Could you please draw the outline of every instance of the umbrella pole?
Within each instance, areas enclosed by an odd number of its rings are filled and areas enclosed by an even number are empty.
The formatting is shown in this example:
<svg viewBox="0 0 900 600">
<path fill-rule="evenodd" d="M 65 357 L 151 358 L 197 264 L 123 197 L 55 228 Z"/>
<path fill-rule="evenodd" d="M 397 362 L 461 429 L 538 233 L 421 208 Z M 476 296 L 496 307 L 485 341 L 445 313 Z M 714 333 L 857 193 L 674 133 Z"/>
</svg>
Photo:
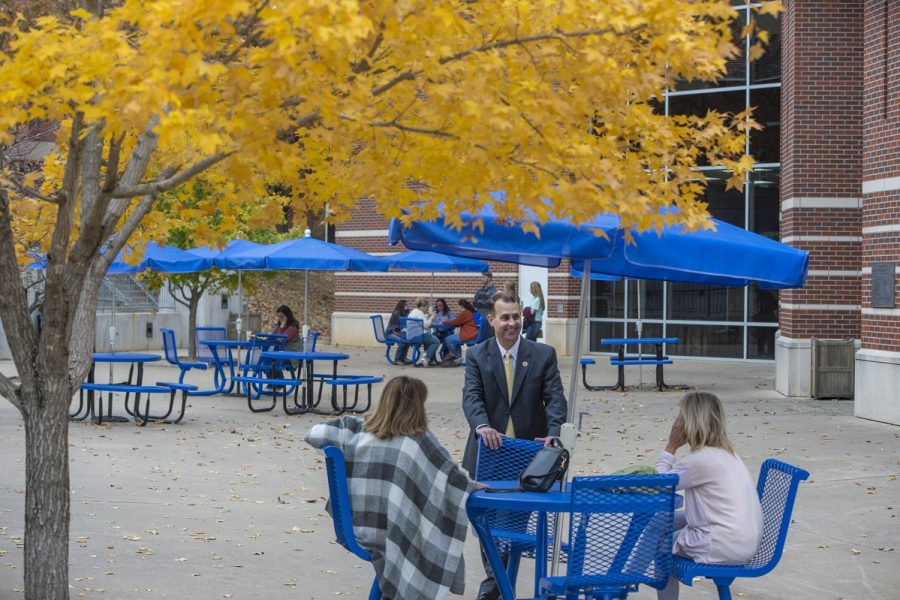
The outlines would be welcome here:
<svg viewBox="0 0 900 600">
<path fill-rule="evenodd" d="M 636 330 L 638 339 L 642 339 L 642 309 L 641 286 L 641 279 L 636 280 L 637 290 L 637 310 L 638 316 L 636 324 Z M 642 388 L 642 370 L 643 366 L 639 364 L 639 389 Z M 638 343 L 638 356 L 642 355 L 642 344 Z"/>
<path fill-rule="evenodd" d="M 308 331 L 308 270 L 304 270 L 304 318 L 303 329 L 302 333 L 304 342 Z"/>
<path fill-rule="evenodd" d="M 431 297 L 432 303 L 434 299 L 435 279 L 435 273 L 436 272 L 432 271 L 431 276 Z"/>
<path fill-rule="evenodd" d="M 244 304 L 243 299 L 242 276 L 242 271 L 238 269 L 238 288 L 239 306 L 238 317 L 236 321 L 236 328 L 237 338 L 240 342 L 242 338 L 241 332 L 242 327 L 243 307 Z M 237 349 L 238 353 L 238 364 L 241 365 L 241 348 L 239 345 Z"/>
<path fill-rule="evenodd" d="M 562 425 L 561 437 L 570 453 L 570 459 L 574 452 L 574 446 L 578 433 L 575 429 L 574 420 L 576 414 L 577 400 L 578 367 L 580 363 L 583 331 L 587 318 L 588 300 L 590 285 L 591 260 L 584 260 L 582 280 L 582 285 L 576 324 L 575 341 L 568 395 L 568 415 L 567 422 Z M 551 577 L 558 574 L 561 537 L 560 533 L 565 522 L 558 512 L 555 516 L 554 539 L 551 562 Z M 562 480 L 561 484 L 564 489 L 566 482 Z"/>
</svg>

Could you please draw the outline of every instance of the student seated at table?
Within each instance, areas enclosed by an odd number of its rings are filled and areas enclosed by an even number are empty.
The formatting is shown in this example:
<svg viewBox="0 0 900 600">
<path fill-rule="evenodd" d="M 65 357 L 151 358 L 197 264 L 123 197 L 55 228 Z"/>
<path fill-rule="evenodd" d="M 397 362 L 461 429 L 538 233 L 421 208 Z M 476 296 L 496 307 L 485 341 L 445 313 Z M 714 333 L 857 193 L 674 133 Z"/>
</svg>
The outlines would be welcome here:
<svg viewBox="0 0 900 600">
<path fill-rule="evenodd" d="M 467 299 L 459 299 L 460 310 L 455 318 L 444 322 L 445 325 L 452 325 L 460 328 L 458 332 L 448 335 L 445 339 L 444 343 L 447 351 L 441 364 L 447 366 L 462 364 L 461 359 L 461 344 L 476 339 L 478 332 L 478 327 L 473 314 L 477 312 L 475 308 Z"/>
<path fill-rule="evenodd" d="M 285 335 L 286 337 L 284 349 L 288 351 L 303 351 L 302 340 L 300 336 L 300 325 L 290 308 L 286 305 L 281 305 L 276 310 L 276 325 L 272 333 Z M 284 372 L 273 367 L 270 371 L 270 377 L 277 378 L 282 378 Z M 295 372 L 299 365 L 299 361 L 289 361 Z"/>
<path fill-rule="evenodd" d="M 364 419 L 347 415 L 313 426 L 304 439 L 313 447 L 336 446 L 343 452 L 345 458 L 354 534 L 361 546 L 371 553 L 383 598 L 397 600 L 432 600 L 446 597 L 448 592 L 463 594 L 465 581 L 463 551 L 468 522 L 464 507 L 469 494 L 476 486 L 428 429 L 425 402 L 428 390 L 423 381 L 400 375 L 386 384 L 375 410 Z"/>
<path fill-rule="evenodd" d="M 716 564 L 744 564 L 756 554 L 762 537 L 763 517 L 753 479 L 726 434 L 724 410 L 718 396 L 705 392 L 690 392 L 681 399 L 679 414 L 672 425 L 667 446 L 660 453 L 655 465 L 658 473 L 676 473 L 680 476 L 677 489 L 685 491 L 684 509 L 676 512 L 673 553 L 701 563 Z M 657 593 L 661 600 L 678 599 L 679 581 L 672 576 L 666 588 Z M 691 451 L 676 462 L 675 452 L 686 443 Z"/>
<path fill-rule="evenodd" d="M 455 314 L 448 306 L 444 298 L 436 298 L 431 315 L 433 325 L 441 324 L 454 318 Z M 443 342 L 446 336 L 450 334 L 451 330 L 445 329 L 437 330 L 435 334 L 439 341 L 439 342 Z"/>
<path fill-rule="evenodd" d="M 433 322 L 430 314 L 429 303 L 424 297 L 418 297 L 415 302 L 415 308 L 410 311 L 408 315 L 408 319 L 420 319 L 423 323 L 423 346 L 425 350 L 424 354 L 418 359 L 418 365 L 424 367 L 437 364 L 435 356 L 438 348 L 439 342 L 438 338 L 429 331 Z"/>
</svg>

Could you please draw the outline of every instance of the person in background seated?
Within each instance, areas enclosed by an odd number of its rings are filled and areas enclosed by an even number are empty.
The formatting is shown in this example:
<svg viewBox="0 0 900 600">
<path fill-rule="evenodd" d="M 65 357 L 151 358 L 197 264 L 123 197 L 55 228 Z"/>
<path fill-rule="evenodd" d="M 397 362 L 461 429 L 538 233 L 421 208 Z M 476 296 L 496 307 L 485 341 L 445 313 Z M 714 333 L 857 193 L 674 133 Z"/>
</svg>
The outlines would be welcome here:
<svg viewBox="0 0 900 600">
<path fill-rule="evenodd" d="M 281 305 L 276 310 L 276 316 L 277 322 L 273 333 L 281 334 L 287 336 L 284 346 L 284 350 L 301 352 L 303 349 L 300 334 L 300 325 L 290 308 L 286 305 Z M 283 371 L 273 365 L 269 372 L 270 378 L 283 378 Z M 299 361 L 290 361 L 290 364 L 295 373 L 299 366 Z M 280 365 L 284 366 L 288 363 L 286 361 Z"/>
<path fill-rule="evenodd" d="M 286 305 L 281 305 L 276 310 L 276 314 L 277 324 L 274 333 L 286 335 L 285 345 L 285 349 L 291 351 L 302 351 L 302 341 L 300 337 L 300 325 L 290 308 Z"/>
<path fill-rule="evenodd" d="M 406 300 L 399 300 L 395 306 L 395 308 L 391 315 L 385 330 L 386 339 L 394 341 L 398 343 L 398 347 L 396 355 L 396 362 L 400 364 L 410 364 L 411 361 L 407 359 L 408 345 L 402 341 L 403 339 L 401 323 L 400 319 L 407 316 L 409 312 L 406 307 Z"/>
<path fill-rule="evenodd" d="M 439 340 L 430 331 L 432 323 L 432 319 L 430 315 L 426 315 L 426 312 L 430 313 L 429 302 L 423 297 L 416 298 L 416 307 L 409 312 L 408 319 L 419 319 L 423 321 L 423 345 L 426 352 L 418 359 L 418 366 L 426 367 L 430 365 L 435 365 L 437 361 L 435 357 L 439 344 Z M 407 322 L 407 328 L 410 328 L 409 322 Z"/>
<path fill-rule="evenodd" d="M 442 366 L 453 366 L 461 364 L 461 343 L 475 340 L 478 335 L 478 327 L 475 322 L 474 315 L 476 309 L 468 300 L 460 299 L 459 302 L 461 309 L 455 318 L 448 321 L 444 321 L 444 324 L 459 327 L 458 332 L 448 335 L 445 339 L 445 344 L 447 351 L 442 362 Z"/>
<path fill-rule="evenodd" d="M 542 327 L 543 316 L 545 309 L 545 302 L 542 288 L 539 282 L 533 281 L 530 285 L 529 289 L 532 296 L 529 306 L 533 315 L 533 319 L 525 331 L 525 339 L 532 341 L 536 341 L 538 333 Z"/>
<path fill-rule="evenodd" d="M 432 324 L 440 324 L 445 321 L 453 319 L 455 314 L 448 306 L 444 298 L 439 298 L 435 300 L 432 315 Z M 438 330 L 435 334 L 439 341 L 439 342 L 443 342 L 447 335 L 451 332 L 447 330 Z"/>
<path fill-rule="evenodd" d="M 684 509 L 676 512 L 673 553 L 701 563 L 716 564 L 744 564 L 756 554 L 762 537 L 763 514 L 753 480 L 746 466 L 736 453 L 726 434 L 724 410 L 718 396 L 704 392 L 690 392 L 681 399 L 679 414 L 672 426 L 666 447 L 659 455 L 654 468 L 660 473 L 676 473 L 680 476 L 677 490 L 685 490 Z M 658 591 L 659 600 L 676 600 L 679 594 L 679 581 L 672 576 L 665 589 Z M 691 451 L 676 462 L 675 452 L 686 443 Z"/>
<path fill-rule="evenodd" d="M 365 419 L 347 415 L 312 426 L 305 441 L 317 449 L 329 445 L 339 447 L 345 458 L 354 535 L 362 547 L 370 552 L 383 598 L 397 600 L 432 600 L 446 597 L 448 593 L 463 594 L 465 581 L 464 548 L 468 525 L 465 506 L 469 494 L 477 487 L 429 430 L 424 404 L 427 397 L 427 387 L 421 380 L 401 375 L 390 380 L 385 386 L 377 406 Z"/>
</svg>

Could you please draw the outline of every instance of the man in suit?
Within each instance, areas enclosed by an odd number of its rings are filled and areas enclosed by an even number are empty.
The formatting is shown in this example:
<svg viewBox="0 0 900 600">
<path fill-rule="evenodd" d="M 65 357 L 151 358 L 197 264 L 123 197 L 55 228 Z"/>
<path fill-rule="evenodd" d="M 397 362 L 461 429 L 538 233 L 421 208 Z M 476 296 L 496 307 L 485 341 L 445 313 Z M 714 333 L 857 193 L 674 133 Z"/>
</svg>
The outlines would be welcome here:
<svg viewBox="0 0 900 600">
<path fill-rule="evenodd" d="M 467 354 L 463 409 L 471 430 L 464 454 L 463 465 L 474 477 L 479 437 L 490 448 L 501 447 L 503 435 L 540 441 L 548 445 L 555 440 L 567 415 L 567 404 L 563 391 L 555 350 L 550 346 L 526 340 L 521 337 L 522 324 L 520 303 L 516 295 L 501 291 L 492 298 L 488 318 L 497 335 L 471 348 Z M 483 551 L 482 557 L 487 575 L 479 590 L 477 600 L 495 600 L 499 598 L 499 592 Z"/>
</svg>

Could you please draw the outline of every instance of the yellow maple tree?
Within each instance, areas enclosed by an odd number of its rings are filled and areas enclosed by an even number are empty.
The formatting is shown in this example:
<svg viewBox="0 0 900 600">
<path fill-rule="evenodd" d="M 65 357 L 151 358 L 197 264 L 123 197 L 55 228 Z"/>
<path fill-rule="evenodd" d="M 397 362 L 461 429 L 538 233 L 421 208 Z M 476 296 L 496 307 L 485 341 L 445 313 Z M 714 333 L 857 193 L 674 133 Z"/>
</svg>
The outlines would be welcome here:
<svg viewBox="0 0 900 600">
<path fill-rule="evenodd" d="M 661 93 L 681 80 L 717 78 L 737 52 L 730 39 L 735 11 L 728 0 L 368 0 L 126 0 L 71 12 L 69 18 L 8 16 L 0 34 L 0 145 L 15 146 L 29 123 L 58 124 L 51 154 L 45 156 L 40 177 L 23 175 L 5 158 L 0 166 L 0 313 L 19 375 L 18 383 L 0 375 L 0 392 L 22 411 L 28 435 L 26 513 L 42 516 L 26 520 L 25 598 L 67 598 L 68 477 L 65 434 L 67 403 L 89 369 L 98 283 L 122 246 L 159 236 L 167 218 L 152 211 L 160 196 L 202 174 L 214 181 L 228 181 L 215 201 L 192 210 L 223 212 L 221 227 L 200 227 L 193 242 L 215 244 L 227 237 L 240 203 L 257 202 L 256 224 L 279 221 L 285 204 L 299 214 L 328 207 L 338 220 L 365 194 L 384 215 L 431 219 L 441 210 L 451 219 L 493 203 L 498 217 L 570 218 L 579 224 L 602 212 L 618 214 L 625 228 L 657 228 L 673 219 L 700 228 L 708 217 L 695 167 L 701 161 L 731 169 L 737 185 L 753 162 L 744 153 L 746 132 L 755 124 L 743 113 L 668 118 L 659 111 Z M 45 327 L 39 335 L 31 326 L 18 269 L 37 251 L 47 256 Z M 276 184 L 288 194 L 275 202 L 268 192 Z M 51 516 L 49 506 L 65 506 L 62 516 Z M 502 202 L 485 193 L 504 189 Z"/>
</svg>

